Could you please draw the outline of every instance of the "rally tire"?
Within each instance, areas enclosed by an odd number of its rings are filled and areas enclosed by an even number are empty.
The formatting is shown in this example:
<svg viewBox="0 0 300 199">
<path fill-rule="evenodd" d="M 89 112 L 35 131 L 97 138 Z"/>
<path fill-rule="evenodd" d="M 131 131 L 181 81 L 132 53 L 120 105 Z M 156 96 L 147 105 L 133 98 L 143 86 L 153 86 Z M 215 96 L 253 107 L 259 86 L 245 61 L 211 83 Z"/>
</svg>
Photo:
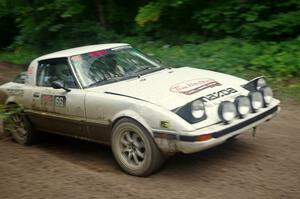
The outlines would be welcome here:
<svg viewBox="0 0 300 199">
<path fill-rule="evenodd" d="M 18 143 L 22 145 L 31 145 L 35 143 L 38 139 L 38 136 L 30 121 L 24 113 L 20 112 L 22 113 L 17 113 L 12 115 L 4 121 L 4 131 L 6 135 L 10 134 L 13 140 Z"/>
<path fill-rule="evenodd" d="M 151 136 L 147 130 L 140 124 L 134 120 L 127 118 L 123 118 L 118 121 L 114 126 L 112 132 L 111 144 L 114 157 L 116 161 L 123 171 L 131 175 L 138 176 L 147 176 L 153 173 L 159 169 L 163 165 L 164 161 L 164 157 Z"/>
</svg>

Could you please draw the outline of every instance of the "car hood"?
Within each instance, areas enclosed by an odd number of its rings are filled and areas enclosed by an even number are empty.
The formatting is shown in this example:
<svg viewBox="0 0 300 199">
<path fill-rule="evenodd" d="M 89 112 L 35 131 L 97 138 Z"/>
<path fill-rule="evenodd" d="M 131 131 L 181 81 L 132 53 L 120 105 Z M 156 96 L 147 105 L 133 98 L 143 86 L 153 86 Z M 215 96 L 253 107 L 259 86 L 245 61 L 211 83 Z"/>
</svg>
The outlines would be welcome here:
<svg viewBox="0 0 300 199">
<path fill-rule="evenodd" d="M 112 94 L 124 96 L 142 100 L 159 105 L 170 110 L 172 110 L 196 99 L 225 89 L 232 88 L 239 92 L 243 92 L 242 84 L 246 83 L 246 81 L 242 79 L 233 76 L 207 70 L 198 69 L 186 67 L 178 68 L 166 69 L 141 76 L 141 77 L 122 81 L 97 87 L 88 89 L 86 90 L 97 92 L 105 92 L 108 94 Z M 222 98 L 226 96 L 221 96 L 218 98 Z"/>
</svg>

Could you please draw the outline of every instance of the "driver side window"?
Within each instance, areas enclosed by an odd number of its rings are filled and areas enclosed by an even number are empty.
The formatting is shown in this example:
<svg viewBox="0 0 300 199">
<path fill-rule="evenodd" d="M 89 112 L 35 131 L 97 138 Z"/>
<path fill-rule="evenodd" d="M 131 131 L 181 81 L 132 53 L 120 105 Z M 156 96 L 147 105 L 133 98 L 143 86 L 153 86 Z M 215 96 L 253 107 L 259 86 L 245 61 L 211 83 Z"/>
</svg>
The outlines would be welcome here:
<svg viewBox="0 0 300 199">
<path fill-rule="evenodd" d="M 37 77 L 37 86 L 47 87 L 51 87 L 52 82 L 55 81 L 59 81 L 63 83 L 65 87 L 70 88 L 78 88 L 78 86 L 74 77 L 71 70 L 67 60 L 65 59 L 59 59 L 55 60 L 48 60 L 40 61 L 38 66 Z"/>
</svg>

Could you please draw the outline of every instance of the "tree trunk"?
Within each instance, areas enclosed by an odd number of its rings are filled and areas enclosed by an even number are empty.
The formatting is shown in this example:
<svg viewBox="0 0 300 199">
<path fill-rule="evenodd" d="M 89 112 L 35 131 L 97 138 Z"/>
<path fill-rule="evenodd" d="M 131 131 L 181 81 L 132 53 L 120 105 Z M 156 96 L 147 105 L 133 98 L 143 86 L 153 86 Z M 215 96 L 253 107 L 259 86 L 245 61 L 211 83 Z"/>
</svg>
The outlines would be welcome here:
<svg viewBox="0 0 300 199">
<path fill-rule="evenodd" d="M 107 30 L 107 23 L 104 11 L 104 7 L 103 2 L 102 0 L 94 0 L 97 13 L 99 22 L 101 27 L 105 30 Z"/>
</svg>

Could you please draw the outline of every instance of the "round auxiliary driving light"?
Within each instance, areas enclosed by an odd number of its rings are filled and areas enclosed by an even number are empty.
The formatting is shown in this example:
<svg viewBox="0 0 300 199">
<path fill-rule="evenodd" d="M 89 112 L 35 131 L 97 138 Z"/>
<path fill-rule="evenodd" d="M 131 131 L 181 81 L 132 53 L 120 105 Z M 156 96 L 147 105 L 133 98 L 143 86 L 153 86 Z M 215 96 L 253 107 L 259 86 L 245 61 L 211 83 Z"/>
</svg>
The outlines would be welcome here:
<svg viewBox="0 0 300 199">
<path fill-rule="evenodd" d="M 259 109 L 263 107 L 263 97 L 261 92 L 251 92 L 249 95 L 251 107 L 254 112 L 255 112 Z"/>
<path fill-rule="evenodd" d="M 204 104 L 201 100 L 196 100 L 192 102 L 191 107 L 191 112 L 193 117 L 198 119 L 203 117 L 205 113 L 205 109 Z"/>
<path fill-rule="evenodd" d="M 266 80 L 263 78 L 259 78 L 256 82 L 256 89 L 259 90 L 263 87 L 266 86 Z"/>
<path fill-rule="evenodd" d="M 251 111 L 251 106 L 249 97 L 245 96 L 239 96 L 235 99 L 235 103 L 238 115 L 242 117 L 243 117 Z"/>
<path fill-rule="evenodd" d="M 225 122 L 227 123 L 231 121 L 235 118 L 237 113 L 236 112 L 236 108 L 234 104 L 232 102 L 228 101 L 223 101 L 219 106 L 218 112 L 219 114 L 220 119 Z"/>
<path fill-rule="evenodd" d="M 260 90 L 261 94 L 262 92 L 263 97 L 264 105 L 267 106 L 270 104 L 273 98 L 273 92 L 271 88 L 269 87 L 262 87 Z"/>
</svg>

